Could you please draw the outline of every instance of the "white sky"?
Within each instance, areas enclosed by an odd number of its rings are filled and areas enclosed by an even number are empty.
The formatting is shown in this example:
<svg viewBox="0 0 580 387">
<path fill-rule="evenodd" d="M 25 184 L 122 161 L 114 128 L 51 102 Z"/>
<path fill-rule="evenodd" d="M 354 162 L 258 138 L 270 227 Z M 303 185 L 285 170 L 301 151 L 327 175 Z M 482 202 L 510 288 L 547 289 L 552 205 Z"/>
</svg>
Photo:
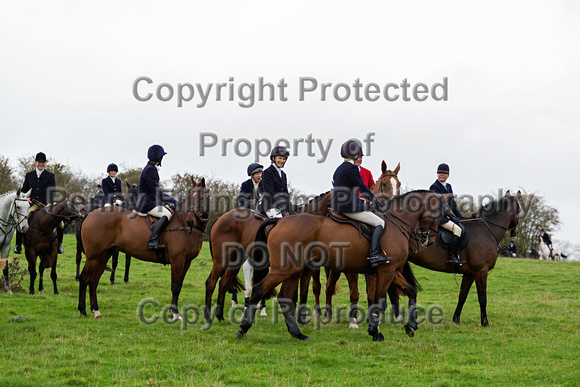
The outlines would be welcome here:
<svg viewBox="0 0 580 387">
<path fill-rule="evenodd" d="M 145 165 L 147 147 L 158 142 L 168 151 L 161 173 L 163 180 L 178 172 L 191 172 L 241 182 L 246 178 L 245 169 L 254 157 L 236 157 L 230 144 L 227 157 L 222 157 L 219 147 L 208 148 L 204 157 L 200 156 L 200 132 L 214 132 L 220 139 L 301 139 L 309 134 L 325 143 L 332 139 L 330 154 L 324 164 L 315 145 L 316 157 L 307 157 L 304 145 L 288 161 L 285 170 L 293 186 L 308 194 L 328 191 L 333 172 L 340 162 L 339 147 L 346 139 L 375 132 L 370 154 L 363 163 L 377 178 L 383 158 L 391 168 L 401 161 L 400 181 L 411 189 L 426 188 L 436 179 L 435 168 L 443 161 L 451 166 L 450 182 L 457 194 L 497 194 L 498 189 L 524 189 L 546 197 L 547 203 L 559 209 L 563 226 L 553 237 L 579 244 L 580 224 L 576 202 L 580 188 L 576 163 L 579 142 L 580 34 L 580 3 L 571 1 L 492 1 L 484 4 L 460 1 L 364 2 L 297 1 L 280 5 L 265 1 L 177 2 L 131 1 L 116 2 L 40 1 L 3 1 L 0 7 L 0 153 L 15 160 L 18 155 L 42 151 L 93 176 L 104 176 L 107 164 Z M 196 108 L 196 98 L 178 109 L 176 100 L 139 102 L 132 95 L 132 84 L 139 75 L 153 79 L 152 92 L 159 83 L 221 83 L 234 76 L 236 88 L 241 82 L 258 82 L 258 77 L 275 84 L 283 77 L 287 83 L 287 102 L 258 102 L 251 108 L 239 108 L 238 101 L 215 101 L 215 93 L 203 108 Z M 354 102 L 320 101 L 318 95 L 310 94 L 305 102 L 298 102 L 298 77 L 314 77 L 320 82 L 352 84 L 357 77 L 362 83 L 421 82 L 431 85 L 448 76 L 449 101 Z"/>
</svg>

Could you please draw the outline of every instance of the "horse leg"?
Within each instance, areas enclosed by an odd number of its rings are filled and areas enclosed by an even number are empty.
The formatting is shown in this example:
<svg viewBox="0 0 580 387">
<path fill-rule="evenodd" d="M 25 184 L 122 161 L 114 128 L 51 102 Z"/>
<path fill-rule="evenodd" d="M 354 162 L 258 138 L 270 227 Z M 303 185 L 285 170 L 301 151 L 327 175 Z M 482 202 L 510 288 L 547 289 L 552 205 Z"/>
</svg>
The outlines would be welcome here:
<svg viewBox="0 0 580 387">
<path fill-rule="evenodd" d="M 332 318 L 333 311 L 332 310 L 332 298 L 336 291 L 336 284 L 341 275 L 341 272 L 333 270 L 329 270 L 325 272 L 327 276 L 326 291 L 326 296 L 325 313 L 325 317 L 330 321 Z"/>
<path fill-rule="evenodd" d="M 489 326 L 486 310 L 487 301 L 486 294 L 487 281 L 488 271 L 481 271 L 476 274 L 475 279 L 476 287 L 478 295 L 478 300 L 480 305 L 481 319 L 481 325 L 485 327 Z"/>
<path fill-rule="evenodd" d="M 236 334 L 236 338 L 240 338 L 244 336 L 252 326 L 258 306 L 258 304 L 265 294 L 267 294 L 273 290 L 277 286 L 290 276 L 289 274 L 283 274 L 279 273 L 275 274 L 271 270 L 262 281 L 252 287 L 252 291 L 249 305 L 244 312 L 244 314 L 240 326 L 240 330 Z"/>
<path fill-rule="evenodd" d="M 44 294 L 43 279 L 44 272 L 47 265 L 46 266 L 46 261 L 49 260 L 49 256 L 46 254 L 41 254 L 40 258 L 39 269 L 39 286 L 38 291 L 39 289 L 39 294 Z"/>
<path fill-rule="evenodd" d="M 225 271 L 219 283 L 218 292 L 217 304 L 216 309 L 216 318 L 220 321 L 224 321 L 223 310 L 224 312 L 225 297 L 228 290 L 232 281 L 238 274 L 240 268 L 228 267 Z"/>
<path fill-rule="evenodd" d="M 76 260 L 76 274 L 75 279 L 78 283 L 79 280 L 80 272 L 80 267 L 82 259 L 82 251 L 83 253 L 82 247 L 82 243 L 80 240 L 80 230 L 77 234 L 77 239 Z"/>
<path fill-rule="evenodd" d="M 307 326 L 307 302 L 310 280 L 313 273 L 313 269 L 306 267 L 303 271 L 300 277 L 300 301 L 297 314 L 297 322 L 303 326 Z"/>
<path fill-rule="evenodd" d="M 212 321 L 211 316 L 211 301 L 214 290 L 218 280 L 223 274 L 224 270 L 222 264 L 217 264 L 215 260 L 212 269 L 205 283 L 206 289 L 205 299 L 204 318 L 207 324 L 211 324 Z"/>
<path fill-rule="evenodd" d="M 95 318 L 101 318 L 103 317 L 99 310 L 96 290 L 98 286 L 100 278 L 105 270 L 107 262 L 110 257 L 111 252 L 108 250 L 94 257 L 86 257 L 85 265 L 81 274 L 80 285 L 81 293 L 83 290 L 82 282 L 86 281 L 84 287 L 86 291 L 86 284 L 88 284 L 91 310 Z M 79 301 L 79 311 L 81 306 Z M 83 307 L 84 305 L 84 296 L 83 298 Z M 83 314 L 83 310 L 81 310 L 81 314 Z M 84 315 L 86 315 L 85 311 Z"/>
<path fill-rule="evenodd" d="M 360 297 L 358 286 L 359 274 L 357 273 L 344 273 L 347 279 L 349 284 L 350 298 L 349 321 L 349 328 L 354 329 L 358 329 L 359 327 L 357 323 L 358 302 Z"/>
<path fill-rule="evenodd" d="M 9 266 L 7 262 L 6 265 L 3 270 L 3 272 L 5 291 L 9 294 L 13 294 L 10 287 L 9 274 Z"/>
<path fill-rule="evenodd" d="M 119 250 L 118 249 L 114 249 L 116 250 L 112 253 L 112 269 L 110 277 L 110 281 L 111 285 L 114 285 L 115 283 L 115 275 L 116 269 L 118 265 Z"/>
<path fill-rule="evenodd" d="M 56 251 L 55 251 L 51 260 L 51 274 L 50 274 L 53 285 L 54 295 L 59 294 L 59 292 L 57 286 L 57 261 L 58 255 Z"/>
<path fill-rule="evenodd" d="M 173 321 L 183 320 L 179 314 L 178 309 L 178 301 L 179 297 L 182 287 L 185 276 L 190 266 L 192 259 L 187 260 L 184 258 L 179 258 L 172 261 L 171 264 L 171 280 L 172 302 L 170 307 L 173 317 Z"/>
<path fill-rule="evenodd" d="M 403 321 L 403 317 L 400 309 L 399 294 L 398 294 L 396 286 L 391 285 L 388 290 L 389 299 L 391 303 L 393 311 L 394 321 L 398 323 Z"/>
<path fill-rule="evenodd" d="M 378 332 L 378 326 L 380 319 L 380 314 L 383 308 L 384 298 L 388 289 L 394 278 L 396 270 L 394 266 L 382 266 L 377 269 L 377 277 L 373 304 L 369 306 L 367 318 L 368 320 L 368 332 L 372 337 L 374 341 L 384 341 L 384 336 Z"/>
<path fill-rule="evenodd" d="M 320 268 L 315 268 L 317 269 L 312 269 L 311 273 L 312 279 L 312 285 L 313 283 L 312 289 L 315 300 L 314 311 L 314 318 L 319 321 L 321 316 L 320 301 L 321 288 L 320 275 Z"/>
<path fill-rule="evenodd" d="M 305 341 L 309 341 L 308 337 L 302 334 L 296 322 L 295 316 L 296 308 L 296 303 L 291 297 L 296 293 L 301 273 L 296 273 L 283 282 L 278 298 L 278 301 L 281 307 L 289 333 L 296 338 Z"/>
<path fill-rule="evenodd" d="M 453 322 L 460 326 L 460 315 L 464 304 L 467 298 L 470 288 L 474 281 L 474 277 L 472 275 L 464 274 L 462 279 L 458 302 L 456 309 L 453 316 Z"/>
<path fill-rule="evenodd" d="M 30 249 L 25 248 L 25 253 L 28 263 L 28 268 L 30 276 L 30 279 L 29 294 L 32 295 L 34 294 L 34 283 L 36 279 L 37 274 L 36 267 L 36 254 L 35 250 L 34 252 Z"/>
<path fill-rule="evenodd" d="M 129 254 L 125 254 L 126 258 L 125 265 L 125 269 L 124 282 L 127 283 L 129 282 L 129 273 L 131 261 L 131 257 Z"/>
</svg>

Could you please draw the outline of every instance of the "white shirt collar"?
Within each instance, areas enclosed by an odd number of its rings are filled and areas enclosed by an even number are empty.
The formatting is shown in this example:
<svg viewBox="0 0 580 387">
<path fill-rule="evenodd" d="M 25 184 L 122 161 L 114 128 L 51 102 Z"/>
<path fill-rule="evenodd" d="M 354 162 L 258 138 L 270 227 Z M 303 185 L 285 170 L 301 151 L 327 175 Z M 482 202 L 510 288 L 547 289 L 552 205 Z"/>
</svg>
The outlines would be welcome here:
<svg viewBox="0 0 580 387">
<path fill-rule="evenodd" d="M 279 176 L 282 177 L 282 169 L 280 168 L 274 163 L 275 164 L 272 164 L 278 172 Z"/>
<path fill-rule="evenodd" d="M 38 177 L 40 177 L 44 170 L 45 169 L 41 170 L 37 169 L 39 168 L 35 168 L 37 176 Z"/>
<path fill-rule="evenodd" d="M 115 183 L 115 180 L 116 178 L 112 176 L 109 176 L 113 183 Z"/>
</svg>

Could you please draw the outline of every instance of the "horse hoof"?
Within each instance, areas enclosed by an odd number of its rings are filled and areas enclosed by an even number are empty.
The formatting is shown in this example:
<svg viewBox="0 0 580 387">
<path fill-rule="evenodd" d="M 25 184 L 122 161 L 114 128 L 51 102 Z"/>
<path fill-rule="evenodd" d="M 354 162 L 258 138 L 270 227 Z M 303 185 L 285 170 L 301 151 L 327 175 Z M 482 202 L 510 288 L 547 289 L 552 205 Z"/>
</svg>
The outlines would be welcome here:
<svg viewBox="0 0 580 387">
<path fill-rule="evenodd" d="M 57 295 L 59 294 L 59 291 L 55 291 L 54 294 Z"/>
<path fill-rule="evenodd" d="M 377 334 L 373 336 L 373 341 L 376 342 L 380 342 L 384 341 L 384 335 L 383 337 L 382 333 L 377 333 Z"/>
<path fill-rule="evenodd" d="M 307 336 L 301 333 L 298 334 L 294 336 L 294 337 L 302 341 L 310 341 L 310 338 Z"/>
<path fill-rule="evenodd" d="M 396 317 L 395 320 L 396 323 L 402 323 L 404 321 L 402 315 L 400 315 Z"/>
<path fill-rule="evenodd" d="M 238 331 L 237 331 L 235 335 L 236 339 L 240 339 L 244 337 L 246 335 L 240 330 Z"/>
<path fill-rule="evenodd" d="M 103 318 L 103 315 L 97 310 L 98 311 L 93 311 L 94 315 L 95 320 L 97 318 Z"/>
<path fill-rule="evenodd" d="M 410 337 L 414 337 L 415 330 L 413 328 L 406 326 L 405 325 L 405 330 L 408 336 Z"/>
<path fill-rule="evenodd" d="M 181 321 L 183 320 L 181 316 L 178 314 L 173 314 L 172 321 Z"/>
</svg>

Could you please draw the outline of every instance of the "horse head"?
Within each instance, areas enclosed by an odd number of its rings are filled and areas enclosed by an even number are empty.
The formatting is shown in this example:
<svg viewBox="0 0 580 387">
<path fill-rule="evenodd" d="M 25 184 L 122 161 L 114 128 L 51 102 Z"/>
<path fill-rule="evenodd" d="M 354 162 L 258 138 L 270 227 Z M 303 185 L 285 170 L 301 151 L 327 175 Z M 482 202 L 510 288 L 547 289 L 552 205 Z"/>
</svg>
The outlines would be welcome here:
<svg viewBox="0 0 580 387">
<path fill-rule="evenodd" d="M 513 208 L 513 203 L 515 201 L 516 208 L 514 211 L 512 207 L 507 210 L 511 212 L 511 217 L 510 222 L 508 228 L 510 232 L 510 237 L 515 237 L 518 231 L 517 227 L 519 220 L 519 214 L 521 211 L 521 207 L 519 202 L 521 199 L 521 192 L 519 189 L 515 196 L 511 195 L 508 189 L 504 197 L 511 199 L 510 202 Z"/>
<path fill-rule="evenodd" d="M 138 196 L 138 188 L 137 184 L 130 184 L 126 181 L 127 189 L 126 199 L 123 203 L 123 207 L 125 208 L 134 209 L 135 206 L 137 202 Z"/>
<path fill-rule="evenodd" d="M 389 170 L 384 160 L 383 159 L 381 166 L 382 173 L 373 187 L 372 186 L 371 192 L 384 204 L 389 200 L 390 200 L 396 195 L 400 195 L 400 189 L 401 183 L 398 178 L 398 173 L 400 169 L 400 162 L 394 170 Z"/>
<path fill-rule="evenodd" d="M 14 211 L 13 218 L 16 225 L 17 230 L 21 233 L 25 233 L 29 228 L 28 223 L 28 210 L 30 207 L 28 200 L 31 190 L 26 193 L 21 192 L 18 188 L 14 201 Z"/>
<path fill-rule="evenodd" d="M 432 245 L 435 241 L 437 236 L 437 232 L 440 220 L 444 217 L 445 211 L 445 203 L 453 196 L 450 194 L 444 194 L 442 195 L 430 192 L 425 193 L 425 203 L 423 213 L 420 215 L 418 228 L 422 246 L 425 247 Z"/>
<path fill-rule="evenodd" d="M 65 202 L 64 208 L 60 214 L 61 217 L 65 217 L 71 219 L 75 219 L 80 217 L 82 209 L 86 207 L 87 201 L 81 194 L 75 193 L 69 196 L 71 197 L 66 197 Z"/>
<path fill-rule="evenodd" d="M 195 181 L 192 176 L 191 180 L 193 187 L 189 196 L 185 201 L 185 206 L 187 214 L 186 219 L 188 225 L 193 228 L 196 228 L 201 231 L 204 231 L 209 217 L 209 191 L 206 187 L 205 178 L 202 178 L 198 185 Z"/>
</svg>

